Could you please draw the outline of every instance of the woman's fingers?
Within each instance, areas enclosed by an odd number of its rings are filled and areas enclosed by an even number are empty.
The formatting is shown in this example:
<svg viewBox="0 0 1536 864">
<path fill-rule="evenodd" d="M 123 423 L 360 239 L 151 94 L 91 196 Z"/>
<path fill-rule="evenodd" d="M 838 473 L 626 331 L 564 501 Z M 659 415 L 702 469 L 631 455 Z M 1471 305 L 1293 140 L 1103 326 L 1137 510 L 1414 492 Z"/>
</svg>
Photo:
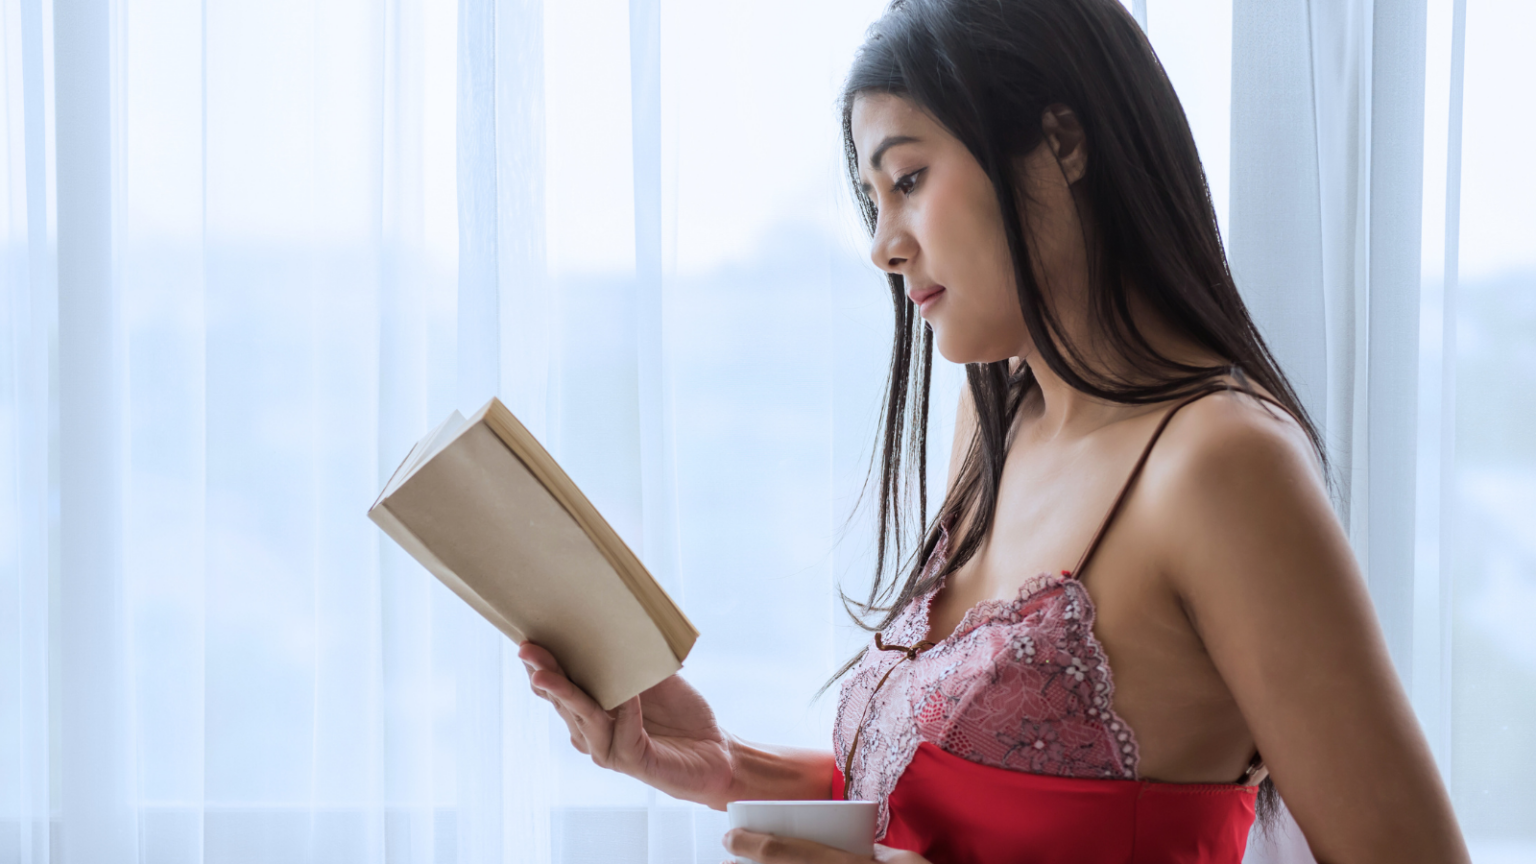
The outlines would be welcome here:
<svg viewBox="0 0 1536 864">
<path fill-rule="evenodd" d="M 874 859 L 868 859 L 809 841 L 738 829 L 734 829 L 725 835 L 724 844 L 731 853 L 764 864 L 861 864 L 929 864 L 928 860 L 914 852 L 895 849 L 878 844 L 874 845 Z"/>
<path fill-rule="evenodd" d="M 850 854 L 832 847 L 810 841 L 739 829 L 730 830 L 725 836 L 724 843 L 727 850 L 734 855 L 745 857 L 762 864 L 870 864 L 872 859 Z"/>
<path fill-rule="evenodd" d="M 567 726 L 573 747 L 584 754 L 589 752 L 585 741 L 585 737 L 575 716 L 563 703 L 535 685 L 530 681 L 530 688 L 535 695 L 550 703 Z"/>
<path fill-rule="evenodd" d="M 590 756 L 601 767 L 621 769 L 634 766 L 643 752 L 645 735 L 639 696 L 629 699 L 611 715 L 566 676 L 552 654 L 534 643 L 525 642 L 520 645 L 518 655 L 529 671 L 530 684 L 534 692 L 552 703 L 568 727 L 574 748 Z"/>
<path fill-rule="evenodd" d="M 550 702 L 567 725 L 573 746 L 606 768 L 609 761 L 608 754 L 611 744 L 613 720 L 588 694 L 569 680 L 551 653 L 531 642 L 523 642 L 519 649 L 519 655 L 529 672 L 530 686 L 536 694 Z"/>
<path fill-rule="evenodd" d="M 552 653 L 533 642 L 525 641 L 519 645 L 518 656 L 524 663 L 531 666 L 537 671 L 542 670 L 551 671 L 564 675 L 563 669 Z"/>
<path fill-rule="evenodd" d="M 546 690 L 539 687 L 534 681 L 534 676 L 540 671 L 549 672 L 564 678 L 563 670 L 553 656 L 546 650 L 531 642 L 522 642 L 519 647 L 518 656 L 523 663 L 530 682 L 530 688 L 534 694 L 549 701 L 554 701 Z"/>
<path fill-rule="evenodd" d="M 559 702 L 536 688 L 534 692 L 549 702 L 566 725 L 572 746 L 581 753 L 588 755 L 589 751 L 581 725 L 577 722 L 574 715 Z"/>
<path fill-rule="evenodd" d="M 558 709 L 564 709 L 562 715 L 571 729 L 573 739 L 580 737 L 583 741 L 576 748 L 589 755 L 599 766 L 607 768 L 616 767 L 612 745 L 615 720 L 588 695 L 562 675 L 547 671 L 534 672 L 532 682 L 535 687 L 544 691 Z"/>
<path fill-rule="evenodd" d="M 594 700 L 572 682 L 568 678 L 558 663 L 547 650 L 526 641 L 520 648 L 519 655 L 529 672 L 530 682 L 536 693 L 551 699 L 558 699 L 580 717 L 594 712 L 603 713 Z"/>
<path fill-rule="evenodd" d="M 625 766 L 632 766 L 639 761 L 639 757 L 644 747 L 644 738 L 643 717 L 640 697 L 636 696 L 620 705 L 614 714 L 614 721 L 610 746 L 610 756 L 615 764 Z"/>
<path fill-rule="evenodd" d="M 584 754 L 589 754 L 589 749 L 580 726 L 570 712 L 557 702 L 551 701 L 553 707 L 567 726 L 572 745 L 575 749 Z"/>
<path fill-rule="evenodd" d="M 534 687 L 545 695 L 550 700 L 570 713 L 575 721 L 584 728 L 596 725 L 610 725 L 611 721 L 606 712 L 586 693 L 562 675 L 545 671 L 534 672 L 531 680 Z"/>
<path fill-rule="evenodd" d="M 881 864 L 928 864 L 927 860 L 917 853 L 909 851 L 890 848 L 876 843 L 874 849 L 874 859 Z"/>
</svg>

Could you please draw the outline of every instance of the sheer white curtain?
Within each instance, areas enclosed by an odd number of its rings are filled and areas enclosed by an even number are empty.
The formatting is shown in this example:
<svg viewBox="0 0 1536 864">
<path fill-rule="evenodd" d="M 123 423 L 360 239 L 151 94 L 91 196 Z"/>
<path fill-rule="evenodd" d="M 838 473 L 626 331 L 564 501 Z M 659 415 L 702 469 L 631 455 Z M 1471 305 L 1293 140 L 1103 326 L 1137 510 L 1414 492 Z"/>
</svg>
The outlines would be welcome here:
<svg viewBox="0 0 1536 864">
<path fill-rule="evenodd" d="M 708 634 L 688 664 L 734 731 L 768 740 L 820 743 L 831 717 L 809 697 L 852 644 L 839 638 L 834 572 L 862 573 L 860 535 L 836 548 L 874 419 L 888 303 L 842 207 L 832 95 L 843 64 L 878 6 L 779 6 L 752 11 L 674 6 L 617 3 L 213 2 L 12 2 L 4 5 L 6 145 L 5 562 L 0 624 L 0 861 L 281 861 L 718 860 L 721 823 L 583 763 L 526 688 L 509 646 L 376 532 L 362 514 L 409 444 L 442 415 L 500 393 L 555 452 Z"/>
<path fill-rule="evenodd" d="M 1513 36 L 1533 24 L 1530 4 L 1484 0 L 1351 0 L 1347 2 L 1233 2 L 1230 249 L 1234 272 L 1262 329 L 1326 435 L 1334 465 L 1338 507 L 1363 568 L 1391 653 L 1448 783 L 1477 862 L 1536 861 L 1536 798 L 1521 778 L 1535 762 L 1526 718 L 1536 704 L 1536 654 L 1524 634 L 1536 605 L 1536 562 L 1531 553 L 1533 448 L 1521 430 L 1530 414 L 1531 289 L 1536 287 L 1535 162 L 1508 143 L 1536 131 L 1532 102 L 1513 95 L 1536 77 L 1536 66 Z M 1308 861 L 1292 825 L 1279 850 L 1259 844 L 1255 857 Z"/>
<path fill-rule="evenodd" d="M 0 0 L 4 290 L 0 398 L 0 862 L 714 862 L 724 820 L 597 769 L 566 747 L 562 726 L 527 693 L 511 646 L 373 529 L 364 510 L 410 444 L 441 416 L 499 394 L 559 458 L 704 631 L 686 670 L 735 734 L 825 747 L 831 706 L 810 695 L 860 638 L 843 620 L 834 589 L 868 579 L 868 534 L 848 517 L 872 440 L 889 334 L 888 300 L 846 203 L 833 102 L 841 74 L 881 0 L 741 4 L 696 0 L 53 0 Z M 1535 861 L 1529 712 L 1535 703 L 1536 455 L 1524 431 L 1531 417 L 1536 168 L 1520 146 L 1536 129 L 1519 83 L 1536 79 L 1519 37 L 1536 23 L 1515 0 L 1134 0 L 1192 120 L 1242 290 L 1332 445 L 1340 501 L 1398 662 L 1481 862 Z M 941 477 L 958 370 L 937 381 L 934 483 Z M 1307 860 L 1293 829 L 1255 843 L 1253 860 Z"/>
</svg>

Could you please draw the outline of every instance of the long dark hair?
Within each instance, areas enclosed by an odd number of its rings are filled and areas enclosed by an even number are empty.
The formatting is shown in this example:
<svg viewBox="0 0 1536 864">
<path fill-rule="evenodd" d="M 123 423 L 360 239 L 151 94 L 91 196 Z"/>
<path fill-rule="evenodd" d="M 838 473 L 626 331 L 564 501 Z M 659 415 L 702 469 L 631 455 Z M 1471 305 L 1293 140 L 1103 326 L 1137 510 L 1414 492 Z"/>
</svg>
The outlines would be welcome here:
<svg viewBox="0 0 1536 864">
<path fill-rule="evenodd" d="M 1301 423 L 1321 458 L 1325 454 L 1319 433 L 1262 339 L 1243 304 L 1227 263 L 1205 177 L 1182 106 L 1146 37 L 1118 0 L 896 0 L 870 30 L 854 61 L 841 97 L 845 162 L 866 227 L 875 231 L 875 210 L 859 189 L 859 168 L 852 135 L 852 103 L 861 94 L 892 94 L 910 99 L 964 144 L 991 180 L 1006 233 L 1023 319 L 1039 355 L 1053 372 L 1080 392 L 1124 404 L 1153 404 L 1181 397 L 1223 379 L 1266 392 Z M 1035 382 L 1028 365 L 999 362 L 967 365 L 966 373 L 978 421 L 956 478 L 932 522 L 927 521 L 926 454 L 933 339 L 906 294 L 901 276 L 888 276 L 895 312 L 895 334 L 881 423 L 883 440 L 877 467 L 879 509 L 876 572 L 866 599 L 843 598 L 859 624 L 876 631 L 886 628 L 908 603 L 972 557 L 991 528 L 1013 420 Z M 1019 159 L 1043 141 L 1042 114 L 1054 103 L 1071 107 L 1085 132 L 1086 172 L 1076 187 L 1090 260 L 1089 328 L 1134 376 L 1097 372 L 1067 335 L 1037 282 L 1027 248 Z M 1131 291 L 1181 337 L 1223 360 L 1218 366 L 1188 365 L 1157 351 L 1130 314 Z M 939 524 L 967 523 L 938 572 L 923 571 L 939 537 Z M 1273 812 L 1274 790 L 1267 780 L 1260 800 Z"/>
</svg>

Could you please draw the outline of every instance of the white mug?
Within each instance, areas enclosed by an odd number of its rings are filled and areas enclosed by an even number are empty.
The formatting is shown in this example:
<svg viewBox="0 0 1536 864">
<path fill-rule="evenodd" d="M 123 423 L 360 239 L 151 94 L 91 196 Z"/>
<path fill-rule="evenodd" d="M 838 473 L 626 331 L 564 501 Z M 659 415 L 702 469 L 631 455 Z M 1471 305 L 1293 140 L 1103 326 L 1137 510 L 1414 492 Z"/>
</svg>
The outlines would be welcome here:
<svg viewBox="0 0 1536 864">
<path fill-rule="evenodd" d="M 813 800 L 809 801 L 731 801 L 727 807 L 730 827 L 807 840 L 834 847 L 856 855 L 872 856 L 875 826 L 878 813 L 878 803 L 863 801 Z M 739 858 L 739 864 L 758 864 L 749 859 Z"/>
</svg>

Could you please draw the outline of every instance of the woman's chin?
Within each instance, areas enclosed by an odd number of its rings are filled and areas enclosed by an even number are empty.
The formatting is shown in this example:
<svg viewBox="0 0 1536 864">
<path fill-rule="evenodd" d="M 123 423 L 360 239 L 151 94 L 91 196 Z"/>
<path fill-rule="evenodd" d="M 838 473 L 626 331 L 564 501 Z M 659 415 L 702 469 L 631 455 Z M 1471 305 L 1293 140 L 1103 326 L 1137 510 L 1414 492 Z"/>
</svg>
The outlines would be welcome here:
<svg viewBox="0 0 1536 864">
<path fill-rule="evenodd" d="M 964 363 L 965 361 L 956 359 L 955 347 L 950 340 L 946 339 L 944 330 L 929 319 L 927 325 L 933 334 L 933 344 L 936 351 L 942 358 L 952 363 Z"/>
<path fill-rule="evenodd" d="M 989 346 L 968 342 L 957 344 L 955 340 L 947 339 L 942 328 L 929 324 L 934 332 L 934 344 L 936 352 L 945 360 L 956 365 L 979 364 L 1010 361 L 1021 355 L 1016 351 L 999 350 L 996 346 Z"/>
<path fill-rule="evenodd" d="M 984 356 L 984 352 L 978 352 L 975 345 L 954 345 L 948 340 L 944 340 L 942 332 L 938 328 L 934 328 L 934 345 L 937 352 L 943 359 L 953 364 L 962 365 L 974 363 L 989 362 Z"/>
</svg>

